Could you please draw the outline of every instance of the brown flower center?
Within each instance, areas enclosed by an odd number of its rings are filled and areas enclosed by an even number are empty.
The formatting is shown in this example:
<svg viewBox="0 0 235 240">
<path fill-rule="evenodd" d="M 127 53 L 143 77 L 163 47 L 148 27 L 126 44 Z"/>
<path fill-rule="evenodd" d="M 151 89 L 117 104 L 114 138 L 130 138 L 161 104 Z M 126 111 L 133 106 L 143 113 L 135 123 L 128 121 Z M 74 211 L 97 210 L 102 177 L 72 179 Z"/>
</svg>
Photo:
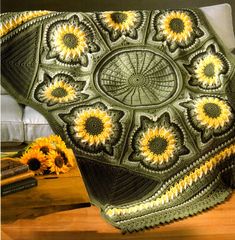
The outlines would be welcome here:
<svg viewBox="0 0 235 240">
<path fill-rule="evenodd" d="M 99 135 L 104 130 L 104 126 L 102 120 L 97 117 L 91 117 L 89 118 L 88 118 L 85 124 L 85 128 L 88 133 L 92 135 Z"/>
<path fill-rule="evenodd" d="M 64 35 L 63 40 L 63 41 L 66 46 L 67 47 L 71 49 L 75 48 L 75 46 L 76 48 L 78 44 L 78 40 L 77 38 L 74 34 L 70 33 L 68 33 Z"/>
<path fill-rule="evenodd" d="M 127 14 L 125 13 L 119 12 L 115 12 L 111 14 L 111 18 L 113 21 L 114 22 L 120 24 L 124 22 L 125 22 L 126 18 L 127 20 Z"/>
<path fill-rule="evenodd" d="M 35 171 L 39 169 L 40 169 L 41 165 L 41 162 L 36 158 L 32 158 L 30 159 L 29 159 L 27 163 L 29 167 L 30 170 Z"/>
<path fill-rule="evenodd" d="M 184 27 L 184 23 L 181 19 L 177 18 L 175 18 L 171 20 L 169 24 L 170 26 L 170 28 L 173 32 L 178 33 L 182 33 L 184 31 L 185 25 Z"/>
<path fill-rule="evenodd" d="M 221 109 L 220 108 L 217 104 L 213 103 L 207 103 L 204 105 L 204 109 L 205 113 L 208 117 L 215 118 L 219 117 L 221 113 Z"/>
<path fill-rule="evenodd" d="M 56 156 L 55 161 L 55 165 L 60 168 L 62 168 L 64 163 L 63 158 L 60 156 Z"/>
<path fill-rule="evenodd" d="M 59 149 L 57 149 L 57 151 L 61 156 L 63 159 L 65 165 L 67 165 L 68 161 L 68 159 L 64 151 L 63 151 Z"/>
<path fill-rule="evenodd" d="M 209 77 L 214 77 L 215 73 L 214 66 L 215 65 L 211 63 L 209 64 L 207 66 L 206 65 L 204 69 L 204 73 L 207 77 L 211 78 Z"/>
<path fill-rule="evenodd" d="M 156 137 L 149 142 L 149 147 L 150 151 L 154 153 L 155 154 L 162 154 L 166 149 L 168 144 L 166 139 L 165 139 L 161 137 Z"/>
<path fill-rule="evenodd" d="M 53 96 L 59 98 L 66 97 L 68 95 L 67 91 L 63 88 L 61 87 L 59 87 L 55 89 L 51 92 L 52 97 Z"/>
<path fill-rule="evenodd" d="M 49 148 L 46 146 L 44 146 L 40 148 L 40 151 L 43 151 L 41 152 L 47 155 L 49 152 Z"/>
</svg>

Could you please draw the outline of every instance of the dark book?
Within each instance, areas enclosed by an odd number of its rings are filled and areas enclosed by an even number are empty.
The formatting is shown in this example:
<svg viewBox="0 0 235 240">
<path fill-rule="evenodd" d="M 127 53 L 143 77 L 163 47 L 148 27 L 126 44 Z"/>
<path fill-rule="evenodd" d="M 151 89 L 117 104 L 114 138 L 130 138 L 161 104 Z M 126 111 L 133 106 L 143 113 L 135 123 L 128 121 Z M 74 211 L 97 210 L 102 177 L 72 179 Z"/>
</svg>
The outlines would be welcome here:
<svg viewBox="0 0 235 240">
<path fill-rule="evenodd" d="M 1 159 L 1 171 L 5 171 L 5 170 L 13 168 L 19 166 L 24 165 L 18 160 L 14 159 L 6 157 L 7 158 Z"/>
<path fill-rule="evenodd" d="M 2 186 L 1 189 L 1 196 L 3 196 L 20 191 L 37 186 L 37 180 L 34 178 L 29 178 L 17 182 Z"/>
<path fill-rule="evenodd" d="M 31 170 L 27 171 L 27 172 L 15 175 L 14 176 L 3 179 L 1 179 L 0 184 L 1 182 L 1 186 L 7 185 L 12 183 L 16 182 L 32 177 L 34 177 L 35 173 L 32 171 Z"/>
<path fill-rule="evenodd" d="M 1 160 L 1 179 L 5 179 L 13 176 L 16 175 L 26 172 L 29 170 L 28 165 L 24 164 L 22 164 L 19 160 L 5 159 L 3 160 Z"/>
</svg>

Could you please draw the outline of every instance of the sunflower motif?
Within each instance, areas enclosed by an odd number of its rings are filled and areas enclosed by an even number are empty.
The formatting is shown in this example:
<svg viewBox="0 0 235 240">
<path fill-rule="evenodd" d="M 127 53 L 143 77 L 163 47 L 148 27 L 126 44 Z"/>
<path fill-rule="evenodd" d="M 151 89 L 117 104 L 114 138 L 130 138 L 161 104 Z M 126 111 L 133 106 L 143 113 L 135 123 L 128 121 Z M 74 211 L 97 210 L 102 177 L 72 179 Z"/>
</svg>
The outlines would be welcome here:
<svg viewBox="0 0 235 240">
<path fill-rule="evenodd" d="M 28 165 L 30 170 L 34 171 L 36 175 L 43 174 L 44 172 L 47 168 L 46 161 L 46 157 L 42 152 L 37 149 L 38 150 L 32 149 L 34 150 L 27 151 L 24 153 L 20 160 L 23 164 L 27 164 Z"/>
<path fill-rule="evenodd" d="M 48 155 L 47 165 L 50 169 L 50 172 L 58 174 L 61 173 L 65 173 L 69 171 L 69 167 L 65 164 L 65 158 L 59 152 L 55 151 L 51 151 Z"/>
<path fill-rule="evenodd" d="M 134 133 L 132 144 L 134 151 L 130 156 L 130 161 L 140 161 L 145 167 L 152 168 L 156 170 L 162 170 L 167 168 L 173 165 L 178 159 L 180 155 L 188 154 L 188 149 L 184 145 L 184 138 L 183 134 L 181 130 L 175 123 L 171 123 L 169 114 L 165 113 L 160 116 L 157 121 L 153 121 L 146 117 L 141 117 L 141 125 L 139 129 Z"/>
<path fill-rule="evenodd" d="M 89 96 L 81 92 L 85 85 L 85 81 L 79 81 L 75 82 L 71 76 L 64 74 L 57 74 L 57 75 L 52 78 L 52 79 L 47 75 L 44 76 L 44 80 L 43 83 L 38 86 L 36 90 L 36 98 L 41 102 L 46 103 L 50 106 L 57 104 L 63 103 L 67 103 L 75 101 L 80 101 L 85 99 Z"/>
<path fill-rule="evenodd" d="M 193 30 L 192 25 L 192 21 L 188 14 L 187 13 L 178 11 L 176 12 L 173 11 L 168 13 L 163 17 L 162 21 L 162 25 L 163 33 L 170 41 L 182 42 L 180 41 L 187 41 L 187 40 L 190 36 Z"/>
<path fill-rule="evenodd" d="M 213 136 L 220 136 L 224 133 L 232 126 L 234 126 L 234 115 L 232 109 L 229 105 L 227 101 L 217 97 L 202 96 L 201 98 L 197 98 L 186 103 L 181 104 L 188 109 L 188 114 L 193 126 L 199 131 L 201 131 L 202 135 L 202 141 L 205 142 L 209 140 Z"/>
<path fill-rule="evenodd" d="M 207 56 L 199 62 L 197 67 L 195 71 L 198 81 L 202 83 L 202 85 L 210 86 L 214 85 L 218 85 L 218 76 L 221 71 L 223 67 L 222 61 L 216 56 L 211 54 Z"/>
<path fill-rule="evenodd" d="M 149 129 L 148 128 L 147 132 L 143 133 L 143 137 L 140 141 L 140 148 L 141 154 L 145 157 L 148 162 L 155 164 L 161 164 L 169 161 L 170 157 L 172 157 L 174 153 L 175 149 L 175 142 L 176 142 L 174 134 L 169 130 L 162 127 L 160 128 L 155 127 L 157 128 Z"/>
<path fill-rule="evenodd" d="M 86 54 L 96 52 L 100 49 L 94 42 L 94 35 L 92 30 L 86 22 L 80 22 L 78 17 L 76 15 L 65 21 L 60 21 L 56 22 L 49 27 L 48 34 L 48 43 L 50 50 L 49 54 L 49 58 L 53 58 L 55 57 L 60 61 L 64 63 L 68 63 L 75 64 L 79 63 L 83 66 L 88 66 L 88 58 Z"/>
<path fill-rule="evenodd" d="M 228 123 L 232 113 L 230 108 L 224 101 L 217 99 L 219 98 L 207 97 L 209 98 L 204 98 L 196 100 L 195 104 L 195 108 L 194 110 L 197 117 L 197 119 L 203 126 L 207 126 L 209 128 L 216 129 L 222 127 L 227 123 Z"/>
<path fill-rule="evenodd" d="M 188 47 L 194 43 L 197 37 L 202 37 L 203 33 L 198 26 L 198 20 L 196 15 L 192 11 L 188 10 L 171 10 L 169 11 L 162 11 L 157 14 L 154 19 L 154 26 L 156 33 L 153 38 L 153 40 L 160 41 L 166 41 L 168 45 L 170 50 L 173 52 L 179 47 L 183 49 Z"/>
<path fill-rule="evenodd" d="M 59 80 L 56 80 L 52 83 L 48 85 L 50 86 L 46 86 L 43 93 L 44 93 L 44 98 L 49 101 L 56 103 L 62 103 L 71 101 L 75 99 L 76 95 L 75 89 L 69 84 L 62 80 L 58 81 Z"/>
<path fill-rule="evenodd" d="M 118 142 L 120 138 L 122 131 L 122 126 L 120 122 L 119 122 L 123 115 L 123 112 L 118 110 L 109 109 L 102 103 L 99 102 L 92 105 L 77 107 L 73 108 L 69 115 L 63 114 L 62 113 L 60 117 L 66 122 L 68 129 L 68 134 L 73 143 L 75 147 L 84 151 L 96 154 L 103 151 L 111 155 L 113 154 L 113 148 Z"/>
<path fill-rule="evenodd" d="M 222 53 L 216 52 L 215 47 L 214 45 L 210 45 L 204 53 L 200 53 L 197 55 L 192 59 L 190 64 L 185 66 L 188 71 L 190 72 L 191 76 L 189 83 L 194 86 L 198 86 L 204 89 L 212 89 L 217 88 L 221 86 L 222 79 L 220 75 L 225 74 L 228 72 L 228 62 Z"/>
<path fill-rule="evenodd" d="M 110 38 L 113 41 L 115 41 L 122 36 L 127 36 L 133 39 L 136 39 L 138 34 L 137 33 L 137 29 L 140 27 L 143 20 L 143 16 L 141 12 L 137 11 L 117 11 L 119 12 L 114 11 L 110 11 L 108 12 L 98 13 L 96 16 L 97 19 L 101 24 L 104 29 L 109 32 Z"/>
<path fill-rule="evenodd" d="M 90 145 L 94 145 L 105 144 L 106 141 L 109 140 L 113 133 L 113 125 L 111 117 L 107 112 L 107 111 L 99 109 L 100 108 L 95 108 L 93 109 L 89 109 L 85 110 L 80 113 L 77 113 L 77 115 L 74 121 L 75 125 L 74 129 L 77 133 L 77 137 L 81 139 L 83 142 L 87 142 Z"/>
</svg>

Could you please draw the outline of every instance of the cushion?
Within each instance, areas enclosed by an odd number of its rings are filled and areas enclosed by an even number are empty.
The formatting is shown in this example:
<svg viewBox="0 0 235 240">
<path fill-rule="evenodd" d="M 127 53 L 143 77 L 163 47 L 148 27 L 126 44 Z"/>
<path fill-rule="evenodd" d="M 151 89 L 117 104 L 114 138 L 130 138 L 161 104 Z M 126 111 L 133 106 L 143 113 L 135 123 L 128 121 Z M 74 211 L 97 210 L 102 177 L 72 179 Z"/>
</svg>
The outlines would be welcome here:
<svg viewBox="0 0 235 240">
<path fill-rule="evenodd" d="M 229 49 L 231 49 L 235 48 L 235 39 L 233 27 L 232 14 L 232 10 L 230 5 L 226 3 L 227 4 L 221 4 L 212 6 L 202 7 L 201 9 L 205 15 L 207 19 L 215 31 Z"/>
<path fill-rule="evenodd" d="M 1 142 L 4 143 L 8 143 L 12 142 L 21 144 L 24 140 L 24 132 L 22 119 L 22 115 L 23 107 L 18 104 L 14 98 L 8 95 L 1 95 Z"/>
<path fill-rule="evenodd" d="M 54 134 L 46 119 L 38 112 L 30 107 L 26 106 L 24 112 L 23 120 L 24 126 L 25 142 L 29 143 L 30 142 L 34 141 L 36 138 L 50 136 L 48 135 Z"/>
<path fill-rule="evenodd" d="M 8 94 L 6 90 L 0 85 L 0 94 L 3 95 L 4 95 Z"/>
<path fill-rule="evenodd" d="M 231 194 L 230 178 L 234 170 L 235 142 L 235 122 L 234 91 L 230 85 L 234 84 L 235 70 L 235 60 L 208 22 L 202 11 L 198 9 L 168 9 L 147 11 L 98 12 L 92 13 L 73 12 L 69 13 L 44 11 L 12 13 L 3 15 L 2 39 L 2 85 L 19 101 L 37 110 L 47 119 L 55 133 L 59 134 L 74 151 L 92 202 L 101 209 L 102 214 L 108 222 L 124 231 L 139 230 L 198 213 L 223 201 Z"/>
</svg>

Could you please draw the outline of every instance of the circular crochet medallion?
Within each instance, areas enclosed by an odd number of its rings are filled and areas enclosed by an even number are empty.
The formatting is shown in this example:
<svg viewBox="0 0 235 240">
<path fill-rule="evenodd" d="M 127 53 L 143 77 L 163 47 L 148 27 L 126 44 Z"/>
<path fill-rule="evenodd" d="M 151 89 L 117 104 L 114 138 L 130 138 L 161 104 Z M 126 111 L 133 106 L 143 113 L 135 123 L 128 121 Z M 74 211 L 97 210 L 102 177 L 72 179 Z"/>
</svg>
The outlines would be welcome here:
<svg viewBox="0 0 235 240">
<path fill-rule="evenodd" d="M 169 103 L 179 91 L 179 81 L 180 73 L 177 67 L 169 57 L 163 55 L 163 53 L 158 50 L 153 50 L 149 48 L 140 48 L 130 47 L 120 49 L 113 52 L 109 55 L 102 59 L 95 72 L 95 84 L 100 91 L 105 95 L 125 105 L 133 107 L 164 105 Z"/>
</svg>

